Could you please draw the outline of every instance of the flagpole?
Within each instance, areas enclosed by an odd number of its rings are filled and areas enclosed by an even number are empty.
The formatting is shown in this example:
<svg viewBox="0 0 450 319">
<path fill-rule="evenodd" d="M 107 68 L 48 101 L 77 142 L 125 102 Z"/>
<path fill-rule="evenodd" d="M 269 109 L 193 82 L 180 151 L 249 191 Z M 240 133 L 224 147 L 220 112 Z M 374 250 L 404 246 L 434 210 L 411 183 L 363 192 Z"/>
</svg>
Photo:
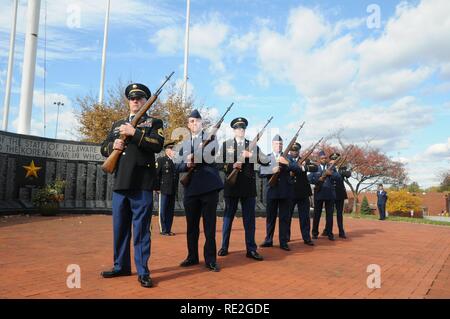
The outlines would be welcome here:
<svg viewBox="0 0 450 319">
<path fill-rule="evenodd" d="M 41 0 L 29 0 L 28 3 L 26 23 L 27 23 L 25 38 L 24 55 L 22 74 L 21 90 L 21 94 L 19 112 L 18 134 L 30 134 L 31 117 L 33 100 L 34 83 L 35 77 L 36 59 L 38 39 L 39 23 Z"/>
<path fill-rule="evenodd" d="M 187 94 L 188 69 L 188 64 L 189 44 L 189 35 L 190 15 L 190 0 L 187 0 L 186 19 L 185 41 L 184 64 L 184 71 L 183 92 L 183 106 L 186 106 Z"/>
<path fill-rule="evenodd" d="M 4 104 L 3 121 L 2 126 L 2 130 L 7 131 L 8 126 L 8 122 L 10 102 L 10 98 L 12 77 L 13 66 L 14 56 L 14 52 L 16 32 L 18 0 L 13 0 L 13 10 L 11 30 L 10 39 L 10 46 L 9 53 L 8 66 L 6 80 L 6 84 Z"/>
<path fill-rule="evenodd" d="M 107 6 L 105 19 L 104 32 L 103 47 L 102 54 L 101 75 L 100 86 L 98 103 L 101 104 L 103 103 L 104 90 L 105 68 L 106 58 L 106 54 L 108 35 L 109 22 L 110 4 L 110 0 L 107 0 Z"/>
</svg>

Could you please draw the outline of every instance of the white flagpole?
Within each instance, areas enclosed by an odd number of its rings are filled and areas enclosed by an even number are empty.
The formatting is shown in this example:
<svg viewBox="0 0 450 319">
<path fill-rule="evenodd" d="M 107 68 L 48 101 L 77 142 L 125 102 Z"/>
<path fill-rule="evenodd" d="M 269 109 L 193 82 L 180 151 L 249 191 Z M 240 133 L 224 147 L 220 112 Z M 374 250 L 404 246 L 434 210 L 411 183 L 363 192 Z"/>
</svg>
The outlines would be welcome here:
<svg viewBox="0 0 450 319">
<path fill-rule="evenodd" d="M 185 41 L 184 63 L 184 73 L 183 94 L 183 106 L 187 105 L 186 104 L 187 96 L 187 91 L 188 71 L 188 64 L 189 44 L 189 35 L 190 15 L 190 0 L 187 0 L 186 20 Z"/>
<path fill-rule="evenodd" d="M 12 79 L 12 75 L 14 56 L 14 52 L 16 32 L 17 11 L 18 5 L 18 0 L 14 0 L 11 30 L 9 55 L 6 82 L 4 105 L 3 119 L 2 130 L 7 131 L 8 125 L 9 110 L 10 102 L 11 85 Z"/>
<path fill-rule="evenodd" d="M 110 4 L 110 0 L 107 0 L 107 5 L 105 21 L 104 30 L 103 48 L 102 53 L 101 77 L 100 83 L 99 98 L 98 100 L 99 104 L 103 104 L 104 88 L 105 70 L 106 54 L 108 35 L 109 20 Z"/>
<path fill-rule="evenodd" d="M 18 132 L 20 134 L 29 134 L 30 130 L 34 86 L 37 48 L 39 25 L 40 10 L 41 0 L 28 0 L 27 17 L 27 24 L 25 37 L 24 58 L 22 74 L 21 91 Z"/>
</svg>

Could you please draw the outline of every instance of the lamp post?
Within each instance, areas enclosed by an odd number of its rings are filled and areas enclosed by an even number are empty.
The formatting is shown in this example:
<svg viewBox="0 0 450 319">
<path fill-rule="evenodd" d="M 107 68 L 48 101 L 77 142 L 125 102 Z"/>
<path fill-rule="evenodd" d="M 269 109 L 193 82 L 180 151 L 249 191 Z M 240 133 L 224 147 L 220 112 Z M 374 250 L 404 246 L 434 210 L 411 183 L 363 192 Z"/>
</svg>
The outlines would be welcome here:
<svg viewBox="0 0 450 319">
<path fill-rule="evenodd" d="M 52 104 L 57 105 L 57 115 L 56 124 L 55 135 L 55 139 L 57 138 L 58 128 L 59 120 L 59 116 L 60 106 L 64 106 L 64 103 L 59 101 Z"/>
</svg>

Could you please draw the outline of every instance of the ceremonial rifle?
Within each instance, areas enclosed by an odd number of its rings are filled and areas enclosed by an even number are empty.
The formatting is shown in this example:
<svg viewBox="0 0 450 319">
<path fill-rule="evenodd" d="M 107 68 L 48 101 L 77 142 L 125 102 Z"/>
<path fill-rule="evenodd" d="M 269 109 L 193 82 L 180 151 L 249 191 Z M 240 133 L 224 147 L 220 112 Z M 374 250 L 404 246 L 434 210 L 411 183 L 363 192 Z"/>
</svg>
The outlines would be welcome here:
<svg viewBox="0 0 450 319">
<path fill-rule="evenodd" d="M 252 150 L 256 147 L 257 143 L 262 135 L 265 129 L 274 117 L 271 117 L 264 126 L 261 130 L 251 142 L 248 147 L 249 148 L 246 148 L 247 151 Z M 234 168 L 233 170 L 228 176 L 226 180 L 230 185 L 234 185 L 236 183 L 238 174 L 241 171 L 237 168 Z M 237 162 L 238 163 L 242 163 L 245 161 L 245 157 L 241 154 Z"/>
<path fill-rule="evenodd" d="M 152 96 L 147 101 L 141 108 L 138 112 L 133 119 L 130 124 L 135 128 L 142 117 L 149 109 L 156 100 L 161 92 L 163 87 L 170 79 L 174 73 L 173 71 L 169 76 L 166 76 L 165 80 Z M 113 151 L 104 162 L 102 166 L 103 171 L 107 173 L 113 173 L 116 167 L 121 154 L 122 154 L 123 150 L 114 149 Z M 118 138 L 126 143 L 130 137 L 122 134 Z"/>
<path fill-rule="evenodd" d="M 206 139 L 201 142 L 198 147 L 198 148 L 202 150 L 202 155 L 203 153 L 203 148 L 207 146 L 214 138 L 224 119 L 226 115 L 230 110 L 234 104 L 234 101 L 227 109 L 220 119 L 213 127 L 210 134 L 208 135 Z M 189 168 L 186 174 L 180 179 L 180 183 L 185 187 L 188 185 L 192 176 L 195 166 Z M 194 156 L 192 156 L 192 158 L 191 162 L 195 161 L 194 160 Z M 192 155 L 194 155 L 197 151 L 196 149 Z"/>
</svg>

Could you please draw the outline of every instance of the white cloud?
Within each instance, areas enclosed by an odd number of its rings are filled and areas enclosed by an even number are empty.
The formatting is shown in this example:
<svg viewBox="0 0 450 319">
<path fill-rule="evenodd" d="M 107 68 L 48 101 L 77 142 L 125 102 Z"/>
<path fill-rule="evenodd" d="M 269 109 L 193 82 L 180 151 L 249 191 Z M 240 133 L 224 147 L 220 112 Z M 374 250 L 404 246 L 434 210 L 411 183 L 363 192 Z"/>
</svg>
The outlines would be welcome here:
<svg viewBox="0 0 450 319">
<path fill-rule="evenodd" d="M 51 108 L 56 107 L 53 103 L 56 102 L 60 102 L 64 103 L 64 107 L 71 107 L 71 102 L 69 98 L 65 95 L 57 93 L 46 93 L 45 96 L 45 102 L 47 109 Z M 44 106 L 44 92 L 40 90 L 34 90 L 33 99 L 33 105 L 39 108 L 43 108 Z"/>
<path fill-rule="evenodd" d="M 358 46 L 358 51 L 361 58 L 361 64 L 360 71 L 362 75 L 377 74 L 380 70 L 385 71 L 389 69 L 403 68 L 418 63 L 428 63 L 430 64 L 446 62 L 450 62 L 450 42 L 443 39 L 450 39 L 450 2 L 446 0 L 423 0 L 416 7 L 402 3 L 398 9 L 396 15 L 388 20 L 387 24 L 381 37 L 376 39 L 367 39 Z"/>
<path fill-rule="evenodd" d="M 211 14 L 200 22 L 192 24 L 190 28 L 189 43 L 189 53 L 191 57 L 198 57 L 209 60 L 212 70 L 221 73 L 225 71 L 225 66 L 223 60 L 222 48 L 229 33 L 229 26 L 223 22 L 218 14 Z M 158 30 L 150 40 L 156 47 L 159 53 L 164 54 L 171 54 L 182 53 L 184 48 L 184 27 L 173 25 Z"/>
<path fill-rule="evenodd" d="M 214 88 L 214 92 L 218 95 L 222 97 L 231 97 L 235 95 L 236 94 L 236 90 L 235 89 L 229 81 L 229 80 L 225 78 L 220 78 Z"/>
<path fill-rule="evenodd" d="M 375 75 L 372 77 L 368 77 L 357 84 L 361 95 L 367 97 L 377 100 L 378 99 L 390 99 L 407 93 L 412 89 L 416 87 L 427 79 L 432 73 L 432 69 L 428 67 L 421 67 L 415 70 L 407 69 L 402 69 Z"/>
<path fill-rule="evenodd" d="M 425 155 L 433 158 L 445 160 L 450 160 L 450 137 L 449 137 L 446 143 L 439 143 L 429 146 L 425 152 Z"/>
</svg>

